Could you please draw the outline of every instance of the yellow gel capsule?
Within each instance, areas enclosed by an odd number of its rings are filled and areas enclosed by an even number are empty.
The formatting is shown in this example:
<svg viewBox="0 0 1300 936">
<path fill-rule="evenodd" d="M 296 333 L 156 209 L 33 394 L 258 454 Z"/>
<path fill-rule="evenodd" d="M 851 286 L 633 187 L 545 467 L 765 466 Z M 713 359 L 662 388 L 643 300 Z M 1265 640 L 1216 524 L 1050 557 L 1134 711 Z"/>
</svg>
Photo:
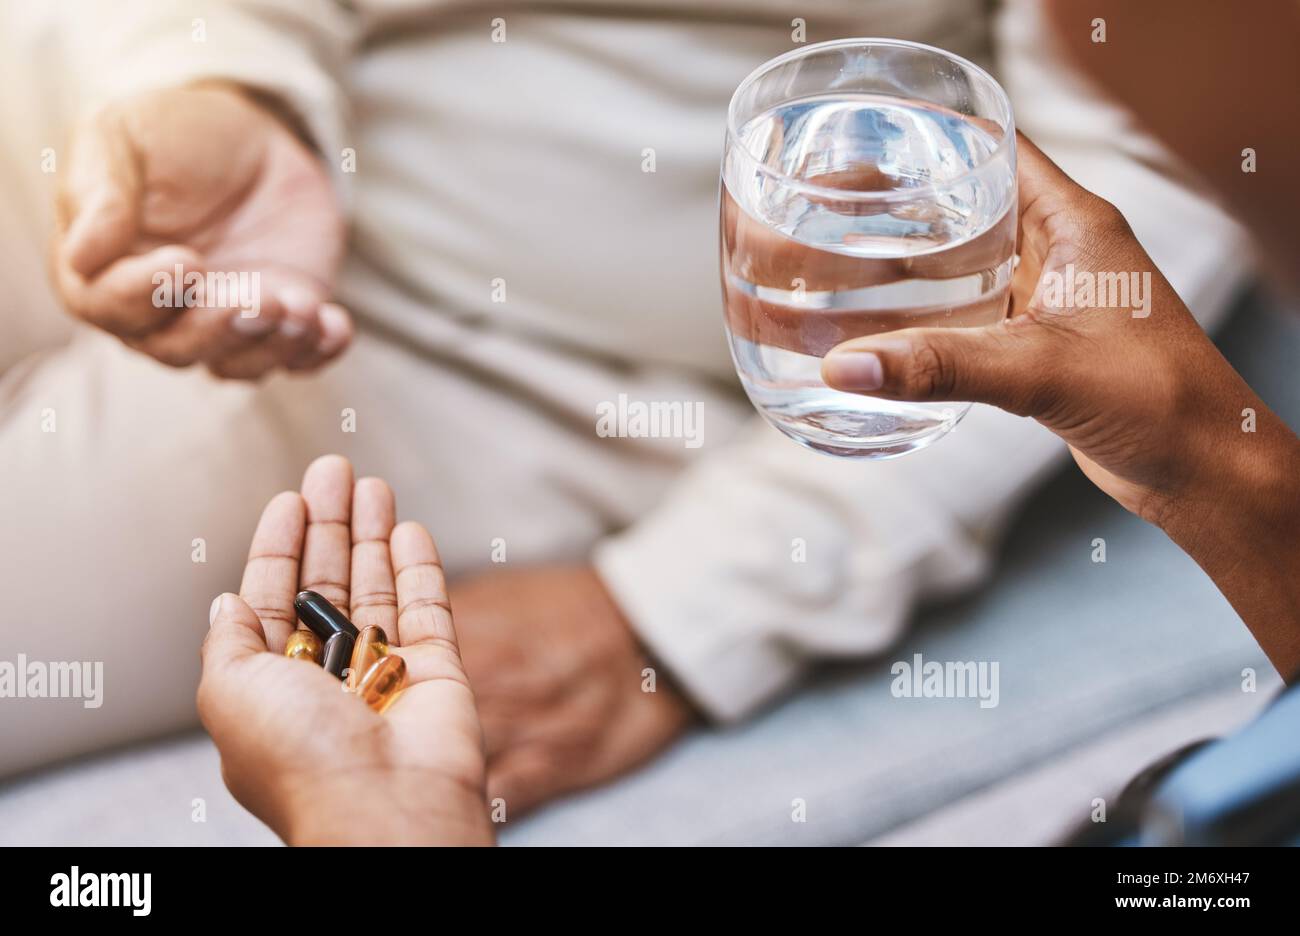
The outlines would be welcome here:
<svg viewBox="0 0 1300 936">
<path fill-rule="evenodd" d="M 349 672 L 345 687 L 350 691 L 357 691 L 362 678 L 379 659 L 388 655 L 389 643 L 385 630 L 376 624 L 364 627 L 356 640 L 349 666 Z"/>
<path fill-rule="evenodd" d="M 308 660 L 319 665 L 321 661 L 322 651 L 322 645 L 318 637 L 310 631 L 305 629 L 299 629 L 294 631 L 289 638 L 286 645 L 285 654 L 288 657 Z"/>
<path fill-rule="evenodd" d="M 367 671 L 360 680 L 356 691 L 363 701 L 378 713 L 382 713 L 393 703 L 406 684 L 406 664 L 400 655 L 388 655 L 379 658 Z"/>
</svg>

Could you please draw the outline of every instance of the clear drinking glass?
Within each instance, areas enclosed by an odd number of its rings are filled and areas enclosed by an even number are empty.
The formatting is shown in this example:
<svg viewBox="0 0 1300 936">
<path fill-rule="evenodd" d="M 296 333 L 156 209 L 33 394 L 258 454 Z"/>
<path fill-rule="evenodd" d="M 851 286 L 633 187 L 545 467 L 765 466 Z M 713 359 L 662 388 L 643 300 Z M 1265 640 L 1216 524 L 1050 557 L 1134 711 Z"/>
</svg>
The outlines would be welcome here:
<svg viewBox="0 0 1300 936">
<path fill-rule="evenodd" d="M 969 409 L 969 403 L 900 403 L 828 389 L 819 376 L 821 359 L 832 347 L 850 338 L 916 326 L 973 327 L 999 321 L 1007 312 L 1017 224 L 1014 122 L 1007 94 L 985 70 L 951 53 L 916 43 L 883 39 L 845 39 L 808 46 L 771 60 L 742 81 L 730 103 L 721 182 L 721 258 L 726 327 L 736 368 L 752 404 L 778 429 L 807 447 L 836 455 L 882 459 L 920 449 L 949 432 Z"/>
</svg>

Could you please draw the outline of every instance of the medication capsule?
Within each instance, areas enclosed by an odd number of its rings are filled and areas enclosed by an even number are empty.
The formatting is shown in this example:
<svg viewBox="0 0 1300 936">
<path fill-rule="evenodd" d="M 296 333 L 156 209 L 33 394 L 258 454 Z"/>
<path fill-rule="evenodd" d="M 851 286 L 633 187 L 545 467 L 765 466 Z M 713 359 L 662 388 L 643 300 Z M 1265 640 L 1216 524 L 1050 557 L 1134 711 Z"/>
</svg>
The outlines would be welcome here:
<svg viewBox="0 0 1300 936">
<path fill-rule="evenodd" d="M 305 590 L 298 593 L 294 601 L 295 609 L 300 620 L 323 641 L 327 641 L 337 632 L 347 633 L 354 641 L 358 634 L 357 628 L 323 596 L 313 591 Z"/>
<path fill-rule="evenodd" d="M 340 631 L 331 636 L 325 643 L 323 665 L 324 669 L 332 675 L 342 679 L 350 661 L 352 654 L 354 641 L 352 636 L 344 632 Z"/>
<path fill-rule="evenodd" d="M 374 663 L 359 681 L 357 693 L 375 712 L 382 713 L 393 703 L 406 684 L 406 666 L 402 656 L 393 654 L 381 657 Z"/>
<path fill-rule="evenodd" d="M 387 635 L 383 628 L 377 625 L 369 625 L 362 629 L 353 649 L 347 681 L 349 691 L 356 690 L 363 676 L 377 660 L 389 654 L 389 643 Z"/>
<path fill-rule="evenodd" d="M 310 630 L 298 629 L 289 637 L 284 654 L 288 657 L 307 660 L 320 665 L 322 658 L 322 644 L 319 638 Z"/>
</svg>

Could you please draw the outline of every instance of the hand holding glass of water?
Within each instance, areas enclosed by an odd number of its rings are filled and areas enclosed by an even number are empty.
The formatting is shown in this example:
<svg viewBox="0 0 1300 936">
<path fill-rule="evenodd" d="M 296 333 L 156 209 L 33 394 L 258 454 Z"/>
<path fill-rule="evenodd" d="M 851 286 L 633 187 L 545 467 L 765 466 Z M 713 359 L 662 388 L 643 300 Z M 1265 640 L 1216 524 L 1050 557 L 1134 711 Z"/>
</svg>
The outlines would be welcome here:
<svg viewBox="0 0 1300 936">
<path fill-rule="evenodd" d="M 942 437 L 962 418 L 971 404 L 897 402 L 829 389 L 820 377 L 821 357 L 847 339 L 911 327 L 971 327 L 992 324 L 1007 314 L 1017 226 L 1014 120 L 1006 93 L 987 72 L 960 57 L 922 44 L 886 39 L 847 39 L 813 45 L 773 59 L 744 79 L 731 100 L 722 169 L 721 213 L 722 273 L 726 327 L 737 372 L 752 403 L 777 428 L 806 447 L 838 456 L 884 458 L 915 451 Z"/>
</svg>

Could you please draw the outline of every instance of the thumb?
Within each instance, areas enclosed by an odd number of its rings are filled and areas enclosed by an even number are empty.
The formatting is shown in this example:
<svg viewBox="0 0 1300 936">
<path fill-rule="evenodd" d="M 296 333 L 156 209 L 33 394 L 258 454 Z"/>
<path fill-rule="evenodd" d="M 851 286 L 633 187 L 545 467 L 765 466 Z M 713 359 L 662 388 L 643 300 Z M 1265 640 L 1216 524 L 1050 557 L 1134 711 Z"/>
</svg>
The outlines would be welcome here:
<svg viewBox="0 0 1300 936">
<path fill-rule="evenodd" d="M 101 115 L 84 127 L 74 142 L 69 169 L 60 197 L 59 208 L 65 231 L 63 249 L 65 261 L 81 276 L 90 277 L 112 261 L 124 255 L 135 240 L 140 226 L 141 174 L 126 129 L 119 120 L 109 115 Z"/>
<path fill-rule="evenodd" d="M 980 328 L 914 328 L 854 339 L 838 345 L 825 356 L 821 369 L 822 379 L 834 389 L 905 401 L 955 401 L 987 403 L 1020 415 L 1033 416 L 1050 393 L 1058 372 L 1048 362 L 1051 350 L 1048 337 L 1029 320 L 1013 319 Z"/>
<path fill-rule="evenodd" d="M 223 593 L 213 600 L 210 610 L 210 629 L 202 648 L 203 671 L 206 675 L 233 662 L 268 650 L 266 639 L 259 617 L 243 599 L 232 593 Z"/>
</svg>

